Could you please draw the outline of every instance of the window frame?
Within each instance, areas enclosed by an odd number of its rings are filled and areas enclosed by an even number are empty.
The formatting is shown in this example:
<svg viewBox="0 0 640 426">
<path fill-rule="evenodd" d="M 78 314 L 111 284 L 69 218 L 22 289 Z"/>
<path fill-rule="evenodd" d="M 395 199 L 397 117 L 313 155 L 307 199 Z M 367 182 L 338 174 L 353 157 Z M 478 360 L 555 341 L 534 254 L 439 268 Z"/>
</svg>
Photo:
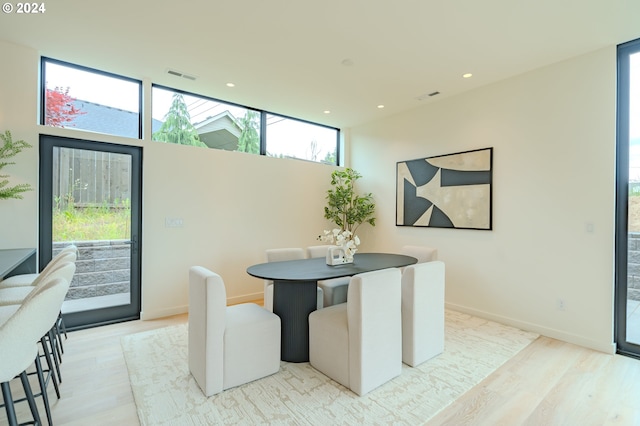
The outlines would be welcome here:
<svg viewBox="0 0 640 426">
<path fill-rule="evenodd" d="M 321 164 L 334 165 L 340 165 L 340 148 L 341 133 L 340 129 L 306 120 L 288 116 L 268 111 L 263 111 L 262 115 L 264 122 L 264 138 L 261 133 L 261 148 L 264 143 L 264 154 L 261 154 L 266 156 L 267 138 L 266 132 L 267 120 L 267 115 L 278 117 L 287 120 L 291 120 L 306 124 L 324 128 L 336 131 L 336 164 L 329 164 L 322 161 L 317 161 L 302 159 L 294 158 L 299 160 L 312 162 Z"/>
<path fill-rule="evenodd" d="M 157 88 L 181 94 L 187 96 L 197 97 L 206 100 L 258 112 L 260 115 L 260 146 L 259 155 L 263 156 L 267 156 L 266 148 L 267 142 L 267 116 L 269 115 L 278 117 L 328 129 L 336 131 L 336 161 L 335 166 L 340 165 L 340 153 L 341 129 L 303 119 L 289 116 L 233 102 L 184 90 L 161 84 L 151 83 L 151 115 L 153 120 L 153 89 Z M 330 165 L 321 161 L 316 161 L 294 158 L 298 160 Z"/>
<path fill-rule="evenodd" d="M 138 112 L 137 139 L 141 140 L 143 136 L 143 82 L 140 80 L 101 70 L 56 59 L 44 56 L 41 56 L 40 67 L 40 117 L 39 124 L 44 126 L 51 127 L 46 125 L 46 73 L 46 64 L 49 63 L 91 73 L 98 75 L 117 79 L 137 84 L 138 86 Z M 110 133 L 96 132 L 97 133 L 111 136 L 128 138 L 126 136 L 118 135 Z M 89 129 L 75 129 L 78 130 L 93 131 Z M 64 127 L 72 129 L 72 127 Z"/>
<path fill-rule="evenodd" d="M 166 85 L 151 82 L 149 86 L 137 79 L 106 71 L 45 56 L 40 56 L 40 93 L 39 124 L 46 127 L 46 64 L 49 63 L 99 75 L 138 84 L 138 140 L 143 140 L 146 135 L 143 134 L 143 124 L 148 115 L 153 123 L 153 88 L 157 88 L 203 99 L 253 111 L 260 113 L 260 144 L 259 155 L 267 156 L 266 148 L 267 144 L 267 116 L 270 115 L 332 130 L 336 132 L 336 164 L 329 164 L 322 161 L 317 161 L 295 158 L 299 160 L 328 165 L 341 166 L 341 129 L 331 126 L 250 106 L 180 89 Z M 151 99 L 151 108 L 146 111 L 142 108 L 146 87 L 149 87 Z M 129 138 L 126 136 L 95 131 L 100 134 L 118 137 Z M 93 131 L 89 129 L 74 129 L 78 130 Z M 151 139 L 151 134 L 147 136 Z M 73 127 L 64 127 L 69 129 Z"/>
<path fill-rule="evenodd" d="M 631 112 L 630 103 L 631 76 L 630 63 L 630 57 L 634 54 L 640 54 L 640 38 L 617 46 L 617 76 L 616 159 L 615 242 L 615 254 L 614 327 L 614 341 L 617 354 L 640 358 L 640 344 L 627 341 L 628 262 L 629 240 L 629 223 L 628 219 L 629 211 L 630 121 Z"/>
</svg>

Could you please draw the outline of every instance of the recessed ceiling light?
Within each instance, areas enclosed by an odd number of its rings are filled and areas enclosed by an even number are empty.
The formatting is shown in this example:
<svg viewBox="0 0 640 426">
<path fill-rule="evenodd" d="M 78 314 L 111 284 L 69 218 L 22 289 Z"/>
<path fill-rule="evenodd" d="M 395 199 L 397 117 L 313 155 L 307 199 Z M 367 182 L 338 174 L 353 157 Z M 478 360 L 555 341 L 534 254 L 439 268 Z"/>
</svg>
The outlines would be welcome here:
<svg viewBox="0 0 640 426">
<path fill-rule="evenodd" d="M 385 106 L 381 104 L 376 107 L 379 109 L 383 109 Z"/>
<path fill-rule="evenodd" d="M 344 66 L 353 66 L 354 64 L 353 60 L 348 58 L 343 60 L 342 59 L 341 64 Z"/>
<path fill-rule="evenodd" d="M 324 114 L 329 114 L 332 112 L 329 110 L 324 110 Z"/>
<path fill-rule="evenodd" d="M 230 82 L 225 84 L 227 85 L 225 86 L 230 87 L 235 87 L 235 84 Z"/>
<path fill-rule="evenodd" d="M 469 73 L 466 73 L 461 76 L 464 78 L 468 78 L 472 77 L 473 74 Z"/>
</svg>

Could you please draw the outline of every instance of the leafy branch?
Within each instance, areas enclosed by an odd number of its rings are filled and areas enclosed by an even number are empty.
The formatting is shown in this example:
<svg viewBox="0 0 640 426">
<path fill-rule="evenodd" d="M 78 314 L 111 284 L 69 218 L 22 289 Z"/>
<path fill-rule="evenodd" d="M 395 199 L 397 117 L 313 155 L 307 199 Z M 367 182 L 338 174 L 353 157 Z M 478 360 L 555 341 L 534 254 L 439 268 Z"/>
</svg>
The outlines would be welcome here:
<svg viewBox="0 0 640 426">
<path fill-rule="evenodd" d="M 330 220 L 343 230 L 349 231 L 353 236 L 361 223 L 368 223 L 372 226 L 375 226 L 375 217 L 373 217 L 375 210 L 375 204 L 371 193 L 360 195 L 356 194 L 354 188 L 354 182 L 362 176 L 358 172 L 350 168 L 343 170 L 337 170 L 332 173 L 331 178 L 331 183 L 334 188 L 327 190 L 327 205 L 324 209 L 325 213 L 325 218 Z"/>
<path fill-rule="evenodd" d="M 0 170 L 7 166 L 16 164 L 15 162 L 5 161 L 5 160 L 13 157 L 18 154 L 24 149 L 31 148 L 31 145 L 23 140 L 13 141 L 11 133 L 8 129 L 4 134 L 0 133 L 0 137 L 3 143 L 0 147 Z M 19 184 L 12 187 L 8 187 L 9 181 L 9 175 L 0 174 L 0 199 L 7 199 L 11 198 L 18 199 L 23 199 L 22 193 L 33 190 L 30 184 Z"/>
</svg>

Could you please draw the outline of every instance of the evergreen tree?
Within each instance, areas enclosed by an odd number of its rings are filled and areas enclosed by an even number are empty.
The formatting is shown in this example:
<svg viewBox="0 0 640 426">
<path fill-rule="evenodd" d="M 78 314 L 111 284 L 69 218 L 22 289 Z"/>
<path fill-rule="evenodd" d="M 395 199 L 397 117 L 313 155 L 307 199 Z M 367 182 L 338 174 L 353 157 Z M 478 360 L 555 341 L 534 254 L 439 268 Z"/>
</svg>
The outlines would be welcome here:
<svg viewBox="0 0 640 426">
<path fill-rule="evenodd" d="M 164 118 L 164 122 L 159 130 L 152 135 L 153 140 L 158 141 L 184 145 L 189 145 L 203 147 L 207 147 L 204 143 L 199 140 L 198 134 L 190 119 L 190 115 L 183 97 L 180 93 L 174 93 L 171 106 Z"/>
<path fill-rule="evenodd" d="M 237 151 L 258 154 L 260 153 L 260 147 L 259 124 L 258 120 L 259 118 L 259 113 L 252 110 L 247 110 L 246 114 L 240 120 L 240 124 L 242 128 L 241 134 L 239 138 Z"/>
</svg>

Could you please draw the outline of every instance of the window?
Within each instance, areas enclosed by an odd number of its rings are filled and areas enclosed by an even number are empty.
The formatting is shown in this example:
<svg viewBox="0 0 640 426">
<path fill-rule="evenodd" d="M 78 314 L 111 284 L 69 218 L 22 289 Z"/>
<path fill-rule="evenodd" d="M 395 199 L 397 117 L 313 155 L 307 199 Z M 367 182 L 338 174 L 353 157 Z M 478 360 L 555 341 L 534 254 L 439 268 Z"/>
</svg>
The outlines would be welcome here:
<svg viewBox="0 0 640 426">
<path fill-rule="evenodd" d="M 43 57 L 41 77 L 42 98 L 41 124 L 54 127 L 72 128 L 119 136 L 134 138 L 141 138 L 141 95 L 142 85 L 140 81 Z"/>
<path fill-rule="evenodd" d="M 301 159 L 329 164 L 337 164 L 338 131 L 337 129 L 271 114 L 266 114 L 266 155 L 271 156 Z"/>
<path fill-rule="evenodd" d="M 616 341 L 618 353 L 640 358 L 640 269 L 638 258 L 640 251 L 640 40 L 637 40 L 618 46 L 618 70 L 617 147 L 616 254 Z"/>
<path fill-rule="evenodd" d="M 334 165 L 338 164 L 340 133 L 339 129 L 284 116 L 158 85 L 151 85 L 152 140 L 162 142 L 259 154 L 282 158 L 292 158 Z M 43 57 L 41 63 L 41 124 L 54 127 L 62 127 L 132 138 L 142 139 L 142 81 Z"/>
<path fill-rule="evenodd" d="M 195 146 L 260 154 L 260 112 L 207 98 L 154 85 L 152 91 L 152 113 L 153 117 L 152 132 L 152 139 L 156 141 Z"/>
</svg>

